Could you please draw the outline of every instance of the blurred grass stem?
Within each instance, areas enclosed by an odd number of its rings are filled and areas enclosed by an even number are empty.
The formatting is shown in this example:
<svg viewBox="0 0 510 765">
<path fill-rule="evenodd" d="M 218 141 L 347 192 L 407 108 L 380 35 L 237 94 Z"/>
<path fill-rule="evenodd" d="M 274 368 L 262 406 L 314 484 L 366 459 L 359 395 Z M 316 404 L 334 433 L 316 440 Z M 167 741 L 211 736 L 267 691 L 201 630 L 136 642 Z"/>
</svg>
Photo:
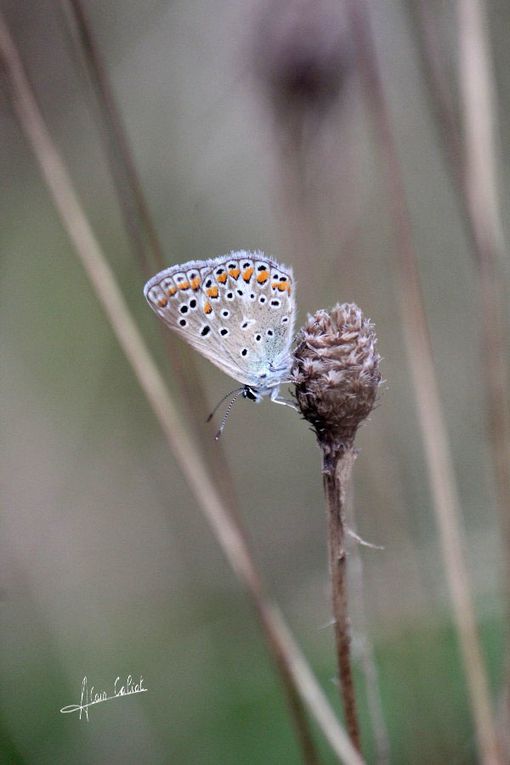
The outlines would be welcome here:
<svg viewBox="0 0 510 765">
<path fill-rule="evenodd" d="M 491 70 L 489 45 L 482 6 L 458 2 L 459 31 L 459 70 L 465 129 L 464 143 L 458 126 L 446 80 L 442 73 L 444 56 L 438 41 L 439 34 L 433 10 L 426 0 L 418 0 L 420 43 L 426 82 L 438 124 L 438 134 L 444 145 L 450 171 L 456 184 L 467 230 L 477 261 L 480 293 L 481 369 L 485 384 L 489 442 L 501 525 L 505 540 L 506 590 L 508 600 L 510 592 L 510 416 L 508 396 L 508 325 L 504 311 L 506 284 L 501 278 L 506 255 L 500 207 L 497 194 L 498 184 L 495 141 L 497 114 L 494 102 L 493 74 Z"/>
<path fill-rule="evenodd" d="M 403 323 L 406 331 L 407 346 L 419 414 L 443 559 L 451 596 L 475 724 L 480 760 L 486 765 L 494 765 L 501 762 L 490 701 L 488 683 L 483 661 L 463 550 L 464 540 L 459 499 L 454 474 L 452 460 L 439 393 L 413 240 L 411 223 L 395 140 L 379 71 L 371 28 L 369 9 L 366 0 L 345 0 L 350 17 L 352 34 L 358 51 L 360 69 L 372 113 L 377 138 L 385 159 L 389 201 L 395 228 L 397 254 L 401 279 L 400 291 Z"/>
<path fill-rule="evenodd" d="M 367 703 L 375 749 L 374 760 L 378 765 L 389 765 L 391 761 L 391 752 L 390 741 L 384 713 L 378 667 L 372 638 L 370 632 L 365 592 L 364 569 L 363 561 L 360 551 L 360 546 L 383 550 L 362 540 L 356 532 L 353 492 L 352 482 L 348 489 L 347 512 L 347 532 L 353 542 L 349 546 L 349 564 L 351 587 L 351 601 L 356 610 L 354 615 L 355 629 L 353 639 L 355 646 L 354 656 L 359 657 L 363 672 L 366 691 Z"/>
<path fill-rule="evenodd" d="M 505 590 L 507 604 L 510 593 L 510 409 L 508 399 L 508 322 L 505 317 L 504 305 L 505 291 L 501 277 L 501 267 L 506 256 L 499 198 L 497 135 L 497 114 L 486 8 L 480 0 L 457 0 L 457 12 L 459 39 L 459 75 L 463 112 L 465 193 L 478 256 L 481 303 L 482 347 L 483 352 L 482 365 L 484 372 L 487 396 L 488 432 L 501 522 L 504 535 L 507 580 Z M 506 672 L 506 712 L 504 726 L 508 729 L 510 718 L 509 694 L 510 682 L 510 663 L 509 626 L 507 621 Z"/>
<path fill-rule="evenodd" d="M 481 319 L 483 330 L 483 349 L 485 353 L 482 366 L 486 377 L 490 443 L 499 497 L 500 509 L 506 536 L 506 553 L 509 558 L 509 581 L 506 591 L 510 590 L 510 418 L 508 396 L 508 336 L 503 305 L 504 298 L 499 267 L 506 256 L 497 190 L 498 186 L 496 163 L 494 89 L 486 29 L 487 23 L 480 2 L 458 1 L 459 38 L 459 69 L 464 120 L 465 191 L 478 256 L 481 298 Z"/>
<path fill-rule="evenodd" d="M 439 43 L 439 31 L 434 12 L 425 0 L 418 0 L 419 24 L 418 38 L 427 88 L 438 123 L 438 133 L 446 152 L 447 164 L 457 188 L 466 226 L 478 267 L 480 298 L 481 352 L 480 365 L 485 385 L 488 441 L 495 480 L 496 498 L 504 542 L 503 550 L 506 573 L 504 588 L 506 608 L 506 689 L 503 694 L 505 710 L 503 728 L 507 729 L 510 718 L 510 647 L 509 643 L 510 613 L 510 414 L 508 398 L 508 323 L 504 309 L 508 279 L 502 279 L 509 271 L 504 269 L 506 255 L 500 205 L 498 200 L 497 145 L 497 111 L 486 13 L 481 3 L 457 2 L 459 44 L 459 76 L 463 111 L 464 139 L 458 126 L 446 80 L 441 74 L 445 57 Z"/>
<path fill-rule="evenodd" d="M 80 0 L 59 0 L 77 47 L 81 51 L 101 112 L 108 141 L 107 152 L 113 177 L 123 212 L 125 223 L 146 276 L 148 279 L 154 270 L 160 270 L 164 268 L 163 250 L 146 201 L 122 119 L 119 112 L 107 71 L 99 51 L 86 13 Z M 153 263 L 147 262 L 146 251 L 151 252 Z M 148 249 L 144 245 L 144 237 L 148 244 Z"/>
<path fill-rule="evenodd" d="M 267 599 L 262 583 L 242 534 L 223 504 L 209 473 L 175 408 L 162 378 L 129 311 L 112 272 L 103 254 L 81 207 L 66 168 L 51 137 L 38 107 L 19 55 L 3 16 L 0 11 L 0 63 L 5 71 L 12 96 L 13 107 L 22 129 L 33 151 L 63 224 L 72 242 L 117 338 L 167 439 L 170 447 L 200 507 L 204 513 L 231 566 L 253 600 L 270 649 L 278 668 L 294 713 L 302 701 L 315 719 L 340 760 L 351 765 L 360 765 L 363 761 L 350 743 L 300 650 L 287 627 L 278 608 Z"/>
<path fill-rule="evenodd" d="M 154 270 L 165 268 L 163 249 L 147 203 L 129 140 L 106 67 L 95 39 L 93 29 L 81 0 L 59 0 L 65 20 L 81 63 L 85 64 L 89 82 L 97 103 L 101 134 L 104 139 L 107 158 L 128 235 L 133 249 L 146 279 L 153 275 Z M 241 517 L 230 471 L 223 447 L 211 439 L 201 439 L 200 435 L 203 431 L 203 421 L 208 408 L 206 397 L 196 366 L 195 352 L 162 325 L 158 323 L 172 371 L 179 385 L 179 391 L 187 411 L 187 418 L 209 465 L 215 481 L 236 522 L 241 526 Z"/>
</svg>

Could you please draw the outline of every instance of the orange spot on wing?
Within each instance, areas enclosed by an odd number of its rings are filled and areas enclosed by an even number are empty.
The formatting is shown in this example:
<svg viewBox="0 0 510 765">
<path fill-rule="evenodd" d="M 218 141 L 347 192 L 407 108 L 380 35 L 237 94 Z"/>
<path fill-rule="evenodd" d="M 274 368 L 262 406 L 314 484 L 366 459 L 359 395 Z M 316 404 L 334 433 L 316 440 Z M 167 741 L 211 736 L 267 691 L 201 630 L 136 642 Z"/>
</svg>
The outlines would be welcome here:
<svg viewBox="0 0 510 765">
<path fill-rule="evenodd" d="M 187 281 L 182 281 L 184 282 L 180 282 L 178 286 L 180 290 L 185 290 L 189 289 L 190 285 L 191 284 Z"/>
<path fill-rule="evenodd" d="M 213 299 L 218 297 L 219 291 L 217 286 L 212 286 L 214 287 L 209 288 L 206 293 L 208 297 L 213 298 Z"/>
<path fill-rule="evenodd" d="M 163 308 L 167 306 L 168 302 L 168 300 L 164 297 L 163 297 L 159 299 L 158 302 L 159 307 Z"/>
<path fill-rule="evenodd" d="M 219 283 L 224 284 L 227 280 L 227 274 L 225 273 L 219 275 L 218 274 L 216 278 Z"/>
<path fill-rule="evenodd" d="M 177 290 L 178 291 L 177 287 L 173 286 L 170 286 L 167 290 L 167 294 L 171 297 L 176 294 Z"/>
<path fill-rule="evenodd" d="M 253 274 L 254 270 L 251 266 L 250 268 L 245 269 L 243 272 L 243 279 L 245 282 L 249 282 Z"/>
<path fill-rule="evenodd" d="M 261 271 L 257 276 L 257 282 L 261 284 L 263 284 L 268 280 L 269 276 L 269 275 L 268 271 Z"/>
<path fill-rule="evenodd" d="M 288 291 L 290 295 L 291 287 L 291 286 L 289 282 L 272 282 L 272 287 L 277 289 L 281 292 L 286 291 Z"/>
<path fill-rule="evenodd" d="M 238 268 L 232 268 L 234 269 L 229 269 L 229 275 L 236 280 L 237 280 L 240 274 L 240 269 Z"/>
<path fill-rule="evenodd" d="M 191 280 L 190 283 L 191 288 L 195 291 L 199 288 L 201 284 L 201 280 L 199 276 L 197 276 Z"/>
<path fill-rule="evenodd" d="M 210 314 L 212 311 L 213 310 L 211 304 L 208 302 L 207 301 L 204 305 L 204 311 L 206 314 Z"/>
</svg>

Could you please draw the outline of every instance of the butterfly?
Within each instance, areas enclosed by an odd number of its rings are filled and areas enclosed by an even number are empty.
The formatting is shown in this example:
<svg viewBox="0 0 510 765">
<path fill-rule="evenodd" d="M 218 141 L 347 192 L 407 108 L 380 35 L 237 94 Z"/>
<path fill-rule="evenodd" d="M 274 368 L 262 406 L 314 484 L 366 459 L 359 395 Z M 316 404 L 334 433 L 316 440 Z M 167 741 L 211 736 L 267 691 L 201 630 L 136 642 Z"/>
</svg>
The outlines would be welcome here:
<svg viewBox="0 0 510 765">
<path fill-rule="evenodd" d="M 292 269 L 264 256 L 264 252 L 240 250 L 210 260 L 194 261 L 172 266 L 156 274 L 145 284 L 144 293 L 150 306 L 164 322 L 194 348 L 243 386 L 234 393 L 257 402 L 267 395 L 277 403 L 288 403 L 278 398 L 280 385 L 289 380 L 291 361 L 290 349 L 293 336 L 296 310 Z"/>
</svg>

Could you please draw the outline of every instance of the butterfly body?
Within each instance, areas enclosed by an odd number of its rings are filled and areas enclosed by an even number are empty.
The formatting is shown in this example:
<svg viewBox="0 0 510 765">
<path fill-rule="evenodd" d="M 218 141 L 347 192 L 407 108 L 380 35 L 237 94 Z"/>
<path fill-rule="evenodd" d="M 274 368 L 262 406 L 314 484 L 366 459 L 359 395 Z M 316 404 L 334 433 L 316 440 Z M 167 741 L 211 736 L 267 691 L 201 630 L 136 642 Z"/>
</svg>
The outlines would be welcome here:
<svg viewBox="0 0 510 765">
<path fill-rule="evenodd" d="M 290 348 L 293 336 L 295 316 L 294 284 L 292 270 L 265 256 L 262 252 L 238 251 L 210 260 L 192 261 L 165 269 L 150 279 L 145 286 L 144 294 L 151 307 L 166 324 L 203 355 L 244 386 L 243 396 L 258 401 L 266 395 L 277 401 L 280 384 L 287 380 L 290 367 Z"/>
</svg>

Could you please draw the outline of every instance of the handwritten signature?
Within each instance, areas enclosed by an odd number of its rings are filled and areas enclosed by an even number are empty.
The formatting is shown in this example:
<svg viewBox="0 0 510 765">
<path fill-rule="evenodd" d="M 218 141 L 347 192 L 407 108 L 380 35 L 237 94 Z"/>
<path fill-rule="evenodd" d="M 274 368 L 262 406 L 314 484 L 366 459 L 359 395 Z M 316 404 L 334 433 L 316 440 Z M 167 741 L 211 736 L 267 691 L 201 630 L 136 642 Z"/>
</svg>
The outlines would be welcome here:
<svg viewBox="0 0 510 765">
<path fill-rule="evenodd" d="M 109 696 L 106 690 L 96 691 L 93 685 L 89 689 L 87 676 L 85 676 L 82 681 L 80 703 L 66 706 L 60 709 L 60 713 L 68 713 L 79 712 L 79 717 L 80 721 L 84 717 L 89 722 L 89 707 L 114 699 L 140 693 L 147 692 L 148 689 L 143 687 L 143 679 L 142 675 L 136 683 L 132 676 L 128 675 L 125 682 L 121 683 L 121 678 L 117 677 L 114 682 L 113 689 L 113 693 Z"/>
</svg>

